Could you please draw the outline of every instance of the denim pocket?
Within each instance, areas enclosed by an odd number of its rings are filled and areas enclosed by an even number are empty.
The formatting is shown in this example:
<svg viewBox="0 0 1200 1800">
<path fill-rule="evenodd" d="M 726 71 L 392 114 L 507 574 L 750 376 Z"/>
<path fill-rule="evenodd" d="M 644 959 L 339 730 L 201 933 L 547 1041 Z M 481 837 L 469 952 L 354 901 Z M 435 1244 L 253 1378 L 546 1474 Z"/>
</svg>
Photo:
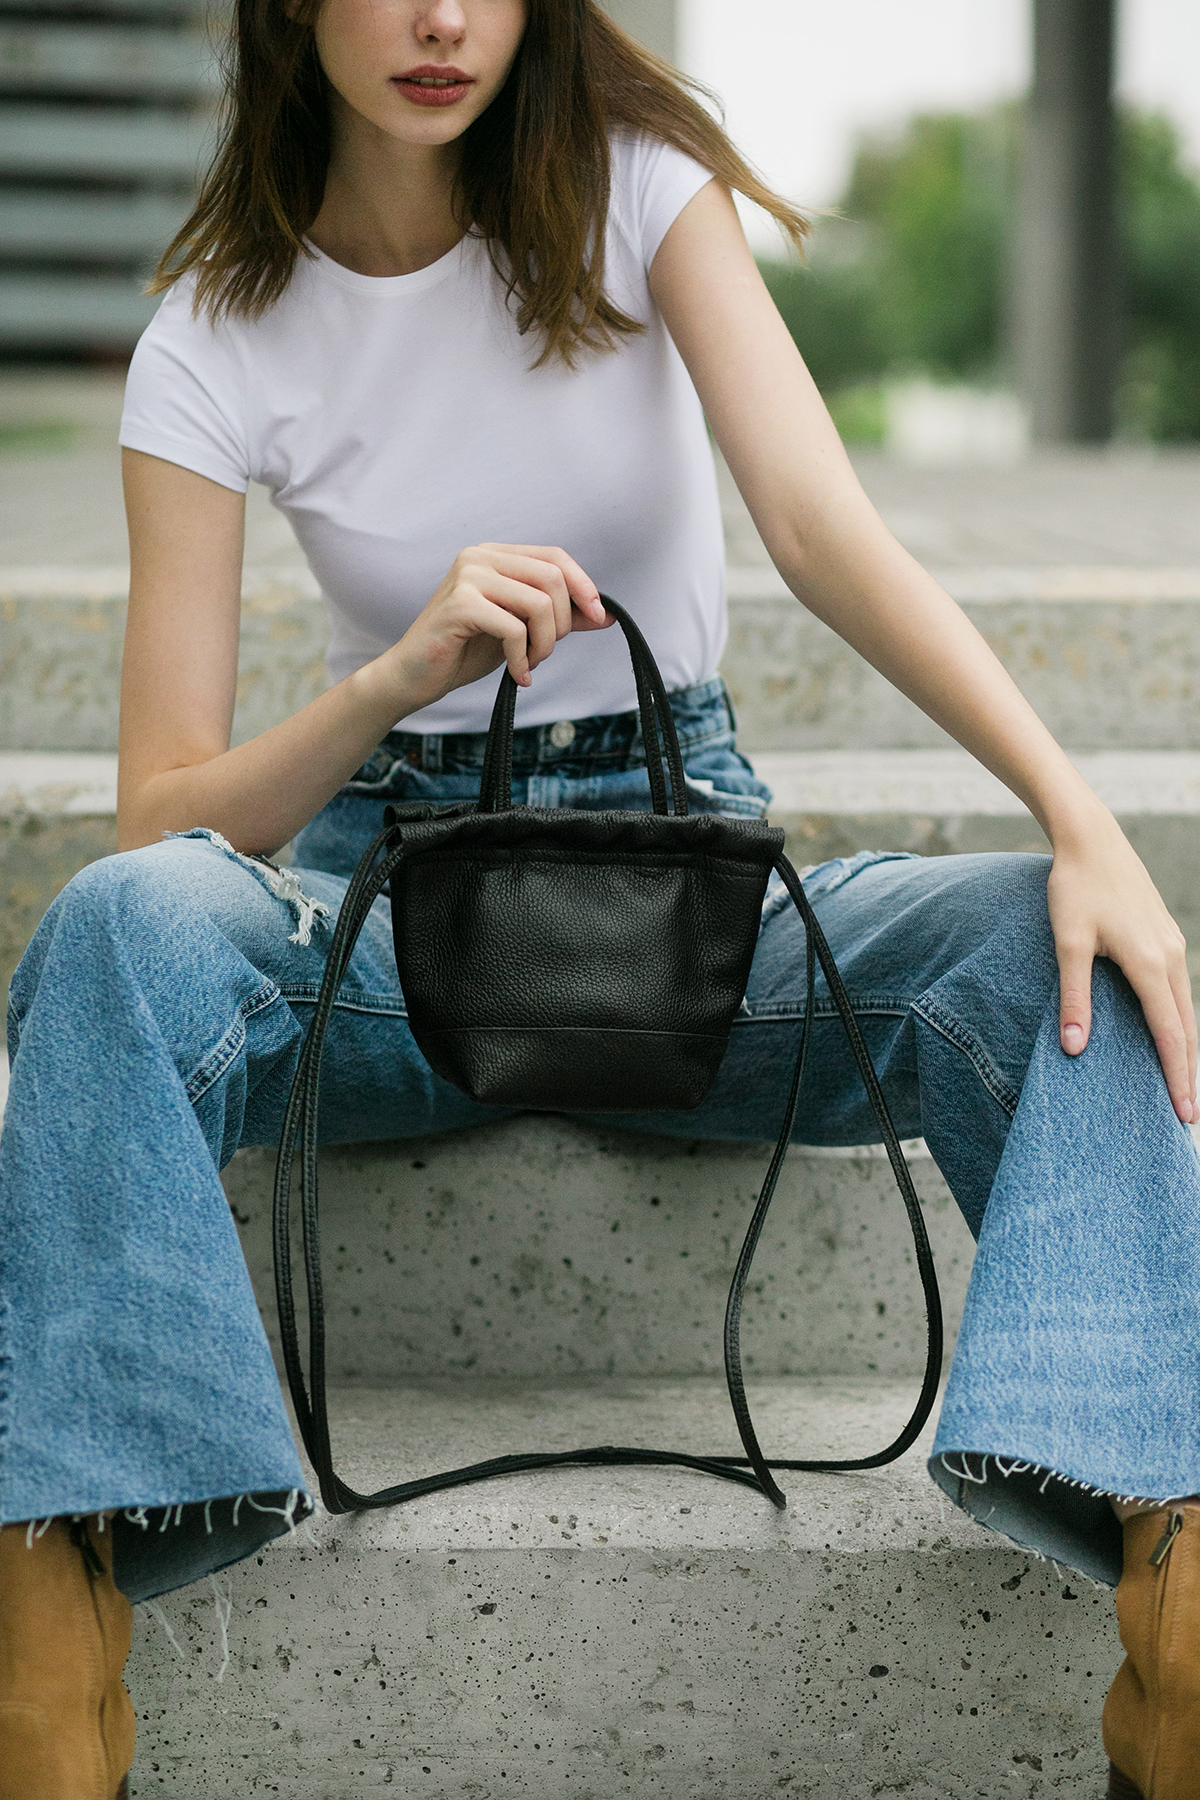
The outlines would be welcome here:
<svg viewBox="0 0 1200 1800">
<path fill-rule="evenodd" d="M 762 818 L 773 799 L 772 790 L 757 777 L 749 760 L 737 751 L 730 735 L 725 742 L 705 746 L 689 756 L 685 750 L 684 759 L 689 804 L 694 811 L 732 817 Z"/>
<path fill-rule="evenodd" d="M 919 860 L 915 853 L 861 851 L 849 857 L 837 858 L 798 871 L 810 903 L 837 890 L 862 870 L 877 863 L 898 860 Z M 787 888 L 777 873 L 772 871 L 763 903 L 761 923 L 765 925 L 769 919 L 787 908 L 791 903 Z"/>
</svg>

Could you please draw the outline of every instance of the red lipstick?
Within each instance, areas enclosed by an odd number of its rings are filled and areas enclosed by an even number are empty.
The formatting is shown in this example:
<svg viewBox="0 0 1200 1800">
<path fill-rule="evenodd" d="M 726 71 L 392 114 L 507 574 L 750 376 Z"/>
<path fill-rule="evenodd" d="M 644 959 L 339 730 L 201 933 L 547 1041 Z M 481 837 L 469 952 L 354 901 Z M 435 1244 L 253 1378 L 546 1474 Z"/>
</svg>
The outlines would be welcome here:
<svg viewBox="0 0 1200 1800">
<path fill-rule="evenodd" d="M 410 69 L 402 75 L 391 78 L 391 84 L 404 94 L 405 98 L 414 104 L 427 107 L 442 107 L 451 105 L 462 98 L 474 83 L 474 78 L 452 65 L 425 64 Z"/>
</svg>

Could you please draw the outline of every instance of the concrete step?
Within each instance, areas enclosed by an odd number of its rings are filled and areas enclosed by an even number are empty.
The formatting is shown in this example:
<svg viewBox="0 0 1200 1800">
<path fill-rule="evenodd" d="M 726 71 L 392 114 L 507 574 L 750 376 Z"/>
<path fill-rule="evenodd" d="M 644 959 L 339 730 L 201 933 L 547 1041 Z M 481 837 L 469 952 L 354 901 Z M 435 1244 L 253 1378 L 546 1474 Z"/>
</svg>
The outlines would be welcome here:
<svg viewBox="0 0 1200 1800">
<path fill-rule="evenodd" d="M 1059 739 L 1080 749 L 1193 747 L 1200 745 L 1200 569 L 949 569 L 941 575 Z M 723 669 L 734 697 L 742 744 L 753 751 L 946 746 L 946 735 L 789 595 L 773 569 L 730 567 L 730 633 Z M 116 746 L 117 702 L 127 574 L 115 567 L 11 569 L 0 573 L 0 749 L 108 750 Z M 312 576 L 292 563 L 248 570 L 245 581 L 235 742 L 254 735 L 304 704 L 322 689 L 327 617 Z"/>
<path fill-rule="evenodd" d="M 1100 1703 L 1121 1655 L 1108 1593 L 1013 1550 L 950 1506 L 929 1481 L 920 1448 L 889 1468 L 854 1477 L 789 1475 L 786 1514 L 747 1491 L 687 1471 L 563 1469 L 491 1482 L 383 1513 L 316 1520 L 218 1580 L 229 1608 L 226 1669 L 218 1611 L 204 1583 L 160 1603 L 179 1655 L 167 1646 L 160 1621 L 139 1608 L 129 1675 L 141 1732 L 131 1791 L 182 1800 L 277 1792 L 298 1800 L 360 1800 L 399 1794 L 437 1800 L 736 1800 L 776 1793 L 818 1800 L 1031 1800 L 1050 1791 L 1092 1800 L 1103 1791 Z M 702 1379 L 562 1384 L 428 1383 L 335 1395 L 334 1438 L 347 1478 L 364 1487 L 514 1448 L 616 1441 L 737 1449 L 720 1385 Z M 766 1383 L 759 1405 L 769 1440 L 802 1453 L 818 1444 L 846 1454 L 880 1441 L 904 1414 L 909 1386 L 829 1380 Z"/>
<path fill-rule="evenodd" d="M 721 1372 L 724 1304 L 735 1258 L 769 1159 L 769 1146 L 676 1140 L 584 1125 L 556 1116 L 526 1117 L 470 1132 L 326 1150 L 322 1157 L 321 1209 L 330 1380 L 384 1384 L 426 1376 L 551 1377 L 598 1374 L 633 1377 Z M 785 1162 L 746 1296 L 742 1354 L 749 1373 L 909 1376 L 924 1369 L 926 1328 L 907 1221 L 887 1160 L 875 1151 L 796 1149 Z M 917 1141 L 908 1151 L 943 1289 L 948 1347 L 954 1343 L 973 1256 L 973 1241 L 925 1145 Z M 271 1236 L 272 1150 L 248 1150 L 226 1168 L 225 1182 L 270 1337 L 275 1341 Z"/>
<path fill-rule="evenodd" d="M 112 751 L 116 749 L 121 658 L 129 571 L 116 564 L 112 567 L 23 569 L 0 572 L 0 750 Z M 324 656 L 328 635 L 324 602 L 307 570 L 249 571 L 244 582 L 234 742 L 243 742 L 298 710 L 325 687 Z"/>
<path fill-rule="evenodd" d="M 1005 788 L 961 750 L 768 752 L 754 755 L 755 766 L 776 791 L 771 817 L 787 831 L 789 853 L 799 866 L 866 848 L 909 849 L 923 854 L 1048 848 L 1037 823 Z M 0 976 L 5 982 L 46 905 L 79 866 L 115 848 L 115 757 L 106 754 L 0 753 L 0 894 L 6 903 L 0 915 Z M 1196 833 L 1200 812 L 1200 751 L 1128 751 L 1074 754 L 1078 767 L 1116 813 L 1189 940 L 1200 946 L 1200 895 L 1194 877 Z"/>
<path fill-rule="evenodd" d="M 1073 567 L 1033 569 L 976 567 L 934 569 L 1059 741 L 1081 750 L 1186 748 L 1200 745 L 1200 569 Z M 741 741 L 752 751 L 948 747 L 952 740 L 835 634 L 796 602 L 772 568 L 729 568 L 730 632 L 723 667 L 737 710 Z"/>
<path fill-rule="evenodd" d="M 798 864 L 813 864 L 869 847 L 901 849 L 927 855 L 1004 851 L 1048 851 L 1049 845 L 1036 821 L 1006 787 L 964 752 L 956 749 L 754 754 L 754 767 L 775 791 L 770 817 L 787 831 L 788 852 Z M 1195 878 L 1197 825 L 1200 820 L 1200 753 L 1189 751 L 1125 751 L 1071 753 L 1076 766 L 1115 814 L 1193 948 L 1200 945 L 1200 899 Z"/>
</svg>

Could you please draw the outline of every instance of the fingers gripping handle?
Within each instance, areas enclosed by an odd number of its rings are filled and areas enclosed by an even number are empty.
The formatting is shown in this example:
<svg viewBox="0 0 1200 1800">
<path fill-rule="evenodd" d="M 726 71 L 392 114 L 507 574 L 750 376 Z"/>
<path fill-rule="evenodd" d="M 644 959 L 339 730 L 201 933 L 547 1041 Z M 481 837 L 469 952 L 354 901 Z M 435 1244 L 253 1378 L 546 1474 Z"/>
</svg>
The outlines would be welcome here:
<svg viewBox="0 0 1200 1800">
<path fill-rule="evenodd" d="M 605 607 L 614 614 L 626 638 L 634 673 L 653 810 L 665 814 L 669 809 L 663 770 L 664 755 L 674 813 L 684 816 L 688 812 L 685 777 L 675 724 L 664 684 L 645 639 L 628 613 L 612 599 L 601 595 Z M 513 739 L 517 686 L 507 668 L 502 675 L 491 717 L 481 779 L 479 810 L 485 813 L 506 810 L 511 806 Z"/>
</svg>

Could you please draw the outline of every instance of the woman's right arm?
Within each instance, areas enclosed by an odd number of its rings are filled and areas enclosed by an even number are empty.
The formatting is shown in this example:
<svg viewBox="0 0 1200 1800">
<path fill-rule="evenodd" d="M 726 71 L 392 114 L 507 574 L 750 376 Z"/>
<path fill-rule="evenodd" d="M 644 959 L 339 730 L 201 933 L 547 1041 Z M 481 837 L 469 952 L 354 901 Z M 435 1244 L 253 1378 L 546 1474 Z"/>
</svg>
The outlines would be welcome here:
<svg viewBox="0 0 1200 1800">
<path fill-rule="evenodd" d="M 609 622 L 594 584 L 567 553 L 556 547 L 487 544 L 463 550 L 418 619 L 394 646 L 279 725 L 234 750 L 229 747 L 236 686 L 245 497 L 193 472 L 141 452 L 124 450 L 123 466 L 131 552 L 131 587 L 122 677 L 117 836 L 123 850 L 151 843 L 167 832 L 203 826 L 219 830 L 239 851 L 271 853 L 289 840 L 344 784 L 397 721 L 504 663 L 522 686 L 567 631 L 600 627 Z"/>
</svg>

